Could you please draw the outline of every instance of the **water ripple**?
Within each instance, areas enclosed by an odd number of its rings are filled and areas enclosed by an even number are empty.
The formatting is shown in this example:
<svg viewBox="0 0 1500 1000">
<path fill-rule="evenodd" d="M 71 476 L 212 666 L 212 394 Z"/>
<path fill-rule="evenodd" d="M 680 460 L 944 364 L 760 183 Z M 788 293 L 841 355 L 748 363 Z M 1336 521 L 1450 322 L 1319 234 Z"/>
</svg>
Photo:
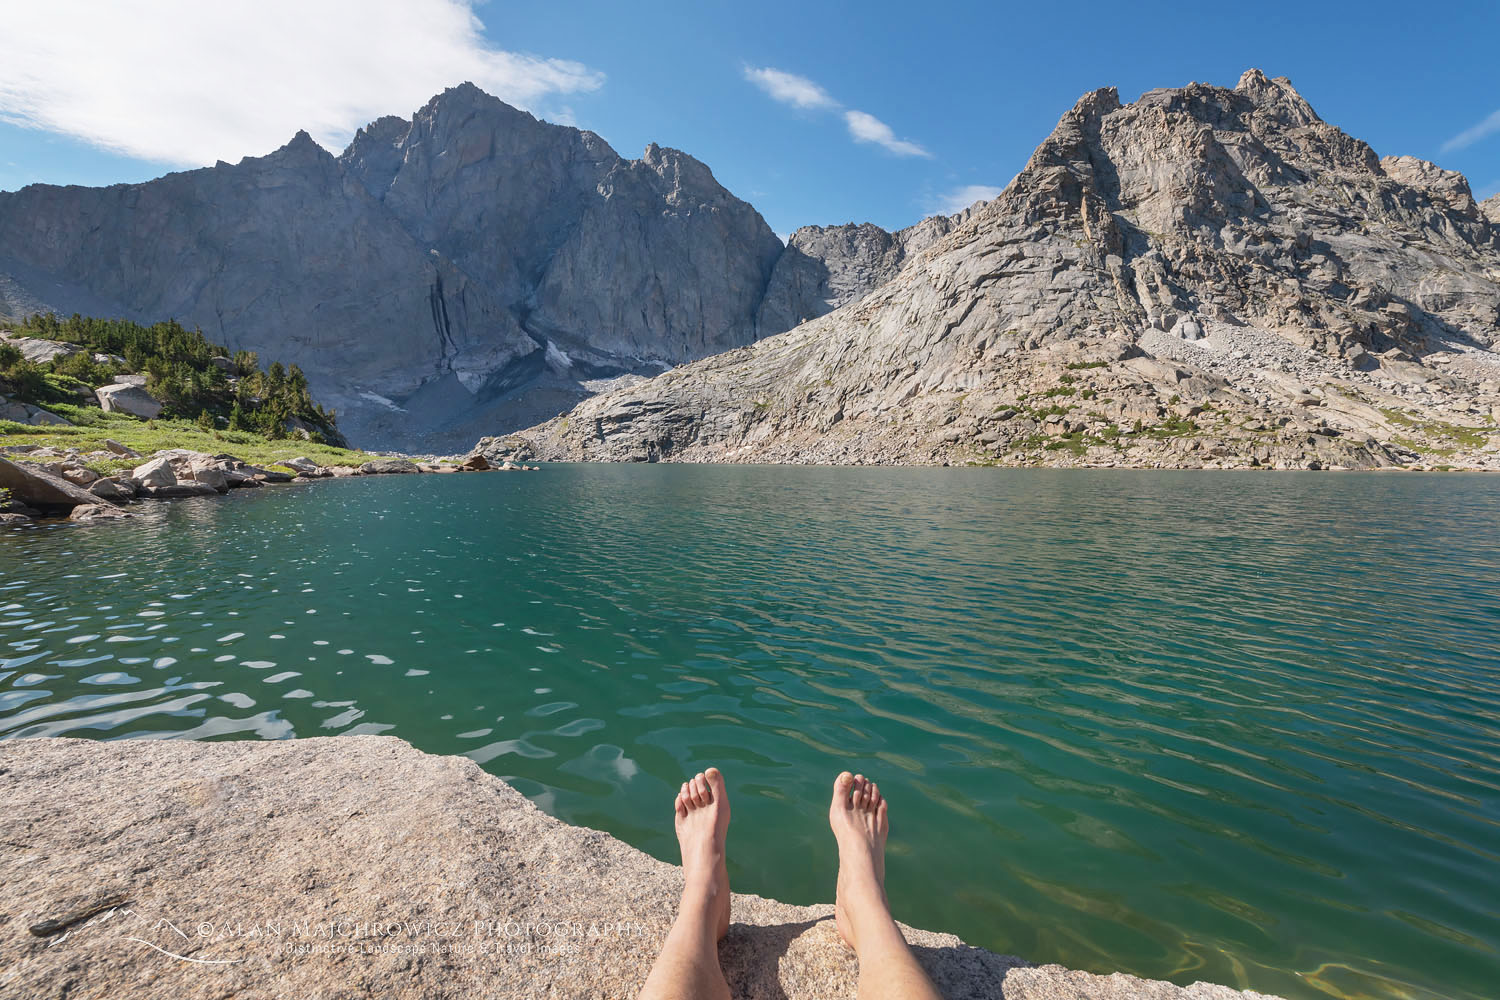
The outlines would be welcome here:
<svg viewBox="0 0 1500 1000">
<path fill-rule="evenodd" d="M 1500 480 L 1481 477 L 557 466 L 540 475 L 337 481 L 304 491 L 244 491 L 217 502 L 151 506 L 129 528 L 0 533 L 0 736 L 255 738 L 389 731 L 433 752 L 467 754 L 564 819 L 606 829 L 665 858 L 676 850 L 660 811 L 685 772 L 719 763 L 737 801 L 731 872 L 738 888 L 805 903 L 830 898 L 835 859 L 819 805 L 841 767 L 877 774 L 894 807 L 889 890 L 899 916 L 996 949 L 1099 971 L 1227 983 L 1290 996 L 1478 1000 L 1500 980 L 1500 915 L 1493 901 L 1500 828 Z"/>
</svg>

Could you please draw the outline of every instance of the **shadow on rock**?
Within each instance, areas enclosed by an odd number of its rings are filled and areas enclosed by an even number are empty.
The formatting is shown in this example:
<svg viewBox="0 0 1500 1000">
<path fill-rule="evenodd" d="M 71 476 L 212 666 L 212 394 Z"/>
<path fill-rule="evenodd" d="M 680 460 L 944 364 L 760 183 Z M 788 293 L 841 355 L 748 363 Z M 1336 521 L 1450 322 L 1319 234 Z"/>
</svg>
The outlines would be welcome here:
<svg viewBox="0 0 1500 1000">
<path fill-rule="evenodd" d="M 719 948 L 720 966 L 736 1000 L 789 1000 L 781 981 L 782 960 L 795 940 L 819 923 L 833 920 L 830 915 L 810 920 L 768 925 L 733 923 Z"/>
<path fill-rule="evenodd" d="M 945 1000 L 1003 1000 L 1014 995 L 1006 990 L 1005 981 L 1011 970 L 1031 968 L 1033 964 L 1012 956 L 1000 955 L 967 945 L 933 947 L 912 945 L 912 951 Z"/>
</svg>

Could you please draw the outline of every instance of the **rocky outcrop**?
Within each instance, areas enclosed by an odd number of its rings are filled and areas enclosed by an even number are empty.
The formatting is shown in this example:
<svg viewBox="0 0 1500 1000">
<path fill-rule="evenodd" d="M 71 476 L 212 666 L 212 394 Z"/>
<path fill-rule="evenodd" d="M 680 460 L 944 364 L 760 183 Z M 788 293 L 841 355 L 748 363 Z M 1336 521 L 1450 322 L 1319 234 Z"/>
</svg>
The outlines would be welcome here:
<svg viewBox="0 0 1500 1000">
<path fill-rule="evenodd" d="M 551 408 L 546 391 L 577 399 L 581 382 L 606 374 L 666 367 L 747 343 L 755 337 L 755 313 L 782 245 L 753 208 L 725 191 L 706 166 L 681 151 L 650 145 L 639 160 L 625 160 L 594 133 L 544 123 L 466 84 L 436 97 L 409 120 L 387 117 L 363 129 L 339 157 L 320 149 L 305 132 L 271 155 L 164 176 L 149 183 L 90 188 L 37 185 L 0 196 L 0 313 L 19 314 L 46 309 L 155 322 L 169 316 L 201 328 L 212 341 L 302 366 L 317 397 L 336 410 L 344 433 L 365 446 L 452 450 L 478 435 L 462 429 L 482 416 L 505 423 L 507 413 Z M 518 398 L 533 390 L 544 393 L 540 402 Z"/>
<path fill-rule="evenodd" d="M 55 473 L 28 462 L 15 463 L 0 457 L 0 489 L 7 490 L 18 500 L 32 508 L 68 510 L 80 505 L 95 505 L 99 497 L 62 477 L 60 471 Z"/>
<path fill-rule="evenodd" d="M 68 420 L 41 407 L 10 399 L 0 394 L 0 419 L 35 426 L 60 425 L 65 426 L 71 425 Z"/>
<path fill-rule="evenodd" d="M 1475 202 L 1461 176 L 1409 158 L 1379 159 L 1369 147 L 1321 120 L 1288 82 L 1250 70 L 1234 89 L 1201 85 L 1149 92 L 1127 106 L 1108 88 L 1079 99 L 1004 192 L 907 260 L 896 276 L 863 297 L 785 334 L 607 392 L 521 436 L 545 459 L 1376 468 L 1403 465 L 1500 468 L 1500 356 L 1491 349 L 1500 334 L 1500 229 Z M 859 260 L 885 260 L 879 234 L 867 234 Z"/>
<path fill-rule="evenodd" d="M 6 803 L 6 836 L 0 840 L 0 925 L 7 993 L 34 998 L 121 995 L 170 998 L 210 996 L 484 997 L 632 997 L 638 992 L 676 912 L 681 872 L 600 832 L 561 824 L 467 758 L 429 756 L 390 736 L 344 736 L 271 742 L 93 741 L 48 738 L 0 741 L 0 795 Z M 854 997 L 857 964 L 838 938 L 829 904 L 801 908 L 737 892 L 719 959 L 735 995 L 752 1000 Z M 1200 983 L 1184 988 L 1122 975 L 1100 976 L 1022 961 L 965 945 L 957 937 L 907 928 L 903 933 L 948 1000 L 1002 996 L 1010 1000 L 1264 1000 L 1263 996 Z"/>
</svg>

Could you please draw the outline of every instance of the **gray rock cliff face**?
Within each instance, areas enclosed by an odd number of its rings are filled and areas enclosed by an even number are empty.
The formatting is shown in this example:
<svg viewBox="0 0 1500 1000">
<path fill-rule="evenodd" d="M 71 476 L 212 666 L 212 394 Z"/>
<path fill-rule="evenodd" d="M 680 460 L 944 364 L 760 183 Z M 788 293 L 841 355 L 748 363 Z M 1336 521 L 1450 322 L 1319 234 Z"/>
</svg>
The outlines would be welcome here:
<svg viewBox="0 0 1500 1000">
<path fill-rule="evenodd" d="M 385 117 L 362 129 L 339 158 L 319 148 L 304 132 L 270 156 L 165 176 L 152 182 L 95 189 L 38 185 L 0 196 L 0 314 L 20 315 L 44 309 L 196 324 L 213 340 L 303 366 L 317 395 L 338 408 L 345 431 L 360 443 L 410 447 L 458 446 L 473 441 L 464 421 L 505 422 L 508 399 L 543 378 L 576 391 L 578 379 L 641 369 L 652 371 L 749 343 L 756 335 L 755 314 L 782 247 L 758 213 L 719 185 L 708 168 L 685 153 L 650 145 L 641 160 L 624 160 L 594 133 L 543 123 L 466 84 L 440 94 L 410 120 Z"/>
<path fill-rule="evenodd" d="M 971 209 L 953 216 L 932 216 L 915 225 L 890 233 L 870 223 L 802 227 L 794 233 L 776 263 L 766 292 L 757 312 L 757 327 L 761 336 L 770 336 L 854 302 L 894 277 L 912 256 L 965 222 Z"/>
<path fill-rule="evenodd" d="M 777 269 L 802 274 L 761 306 L 794 318 L 846 299 L 846 305 L 786 333 L 599 396 L 527 434 L 541 457 L 633 460 L 1368 467 L 1441 461 L 1479 468 L 1500 464 L 1500 355 L 1490 349 L 1500 337 L 1500 233 L 1489 201 L 1481 211 L 1462 176 L 1404 156 L 1381 160 L 1366 144 L 1321 121 L 1288 81 L 1250 70 L 1233 90 L 1205 85 L 1151 91 L 1125 106 L 1111 87 L 1080 98 L 1000 197 L 979 206 L 922 249 L 898 253 L 895 242 L 865 230 L 834 234 L 846 251 L 827 255 L 826 274 L 786 260 Z M 890 274 L 895 275 L 860 299 L 839 283 Z M 803 232 L 792 247 L 829 241 L 828 231 Z"/>
</svg>

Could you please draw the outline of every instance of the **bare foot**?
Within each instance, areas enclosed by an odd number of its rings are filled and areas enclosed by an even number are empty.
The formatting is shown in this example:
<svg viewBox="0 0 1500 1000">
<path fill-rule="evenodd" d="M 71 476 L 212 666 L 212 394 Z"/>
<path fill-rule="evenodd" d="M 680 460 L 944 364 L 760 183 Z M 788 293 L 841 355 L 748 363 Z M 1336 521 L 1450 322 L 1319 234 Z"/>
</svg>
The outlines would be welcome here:
<svg viewBox="0 0 1500 1000">
<path fill-rule="evenodd" d="M 716 768 L 711 767 L 683 784 L 675 801 L 675 827 L 680 846 L 685 879 L 682 911 L 701 906 L 714 920 L 717 939 L 722 939 L 728 931 L 730 915 L 730 889 L 725 860 L 727 833 L 730 817 L 730 806 L 722 773 Z"/>
<path fill-rule="evenodd" d="M 884 889 L 884 849 L 889 830 L 888 808 L 876 785 L 861 776 L 845 771 L 836 778 L 829 815 L 831 827 L 838 843 L 840 862 L 837 884 L 836 923 L 844 942 L 857 950 L 861 929 L 870 927 L 872 921 L 892 922 Z"/>
</svg>

